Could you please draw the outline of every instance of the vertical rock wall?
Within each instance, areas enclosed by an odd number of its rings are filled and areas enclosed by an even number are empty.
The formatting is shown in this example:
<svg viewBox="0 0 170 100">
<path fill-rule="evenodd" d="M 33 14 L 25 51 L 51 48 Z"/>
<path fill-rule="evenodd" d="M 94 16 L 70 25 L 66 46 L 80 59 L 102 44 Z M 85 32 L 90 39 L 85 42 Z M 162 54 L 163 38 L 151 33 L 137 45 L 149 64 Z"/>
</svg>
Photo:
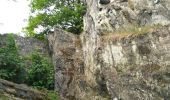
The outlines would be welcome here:
<svg viewBox="0 0 170 100">
<path fill-rule="evenodd" d="M 61 94 L 61 100 L 131 100 L 170 100 L 170 72 L 169 74 L 170 68 L 170 26 L 169 28 L 170 20 L 170 0 L 85 0 L 87 5 L 87 12 L 84 18 L 84 31 L 80 37 L 74 35 L 70 33 L 57 29 L 52 33 L 48 37 L 50 49 L 52 53 L 53 62 L 55 66 L 55 87 L 57 91 Z M 138 31 L 142 31 L 143 33 L 136 35 L 132 35 L 122 36 L 118 32 L 121 30 L 126 30 L 130 29 L 129 27 L 137 28 Z M 148 31 L 143 31 L 143 27 L 151 27 Z M 119 38 L 115 35 L 118 35 L 122 38 Z"/>
<path fill-rule="evenodd" d="M 81 92 L 83 87 L 84 87 L 83 83 L 84 81 L 82 77 L 84 76 L 84 66 L 82 53 L 81 48 L 81 42 L 79 38 L 75 35 L 71 33 L 63 31 L 64 30 L 59 29 L 55 29 L 54 33 L 49 33 L 48 37 L 49 45 L 52 55 L 52 57 L 55 69 L 55 90 L 59 92 L 60 94 L 61 100 L 76 100 L 80 98 L 81 98 Z"/>
<path fill-rule="evenodd" d="M 170 16 L 169 18 L 170 10 L 170 1 L 166 0 L 86 0 L 87 4 L 87 12 L 84 18 L 85 30 L 81 37 L 82 41 L 83 52 L 85 64 L 85 70 L 86 80 L 87 86 L 91 87 L 89 90 L 95 92 L 91 99 L 92 100 L 97 100 L 96 97 L 99 97 L 99 100 L 103 100 L 103 98 L 111 99 L 132 100 L 159 100 L 163 99 L 167 100 L 170 98 L 169 89 L 169 81 L 170 77 L 168 76 L 169 64 L 169 38 L 169 30 Z M 164 27 L 154 28 L 153 31 L 147 32 L 142 35 L 126 37 L 119 40 L 110 39 L 109 37 L 103 40 L 102 36 L 107 36 L 111 32 L 114 38 L 114 32 L 119 30 L 126 29 L 130 27 L 138 27 L 153 26 L 159 24 Z"/>
</svg>

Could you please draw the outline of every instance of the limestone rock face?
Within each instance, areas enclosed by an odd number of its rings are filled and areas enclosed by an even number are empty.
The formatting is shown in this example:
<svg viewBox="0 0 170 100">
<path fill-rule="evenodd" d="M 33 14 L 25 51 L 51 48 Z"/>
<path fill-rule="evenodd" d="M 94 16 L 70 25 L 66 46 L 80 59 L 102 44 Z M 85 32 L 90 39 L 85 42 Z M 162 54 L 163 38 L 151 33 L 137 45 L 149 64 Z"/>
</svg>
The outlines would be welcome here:
<svg viewBox="0 0 170 100">
<path fill-rule="evenodd" d="M 52 53 L 53 60 L 55 67 L 55 88 L 61 95 L 61 100 L 169 100 L 170 98 L 170 35 L 170 0 L 86 0 L 87 7 L 87 11 L 84 17 L 84 30 L 79 39 L 79 37 L 67 32 L 57 29 L 52 33 L 48 37 L 50 49 Z M 127 32 L 126 36 L 119 34 L 120 30 L 129 31 L 131 26 L 136 30 L 131 30 L 132 33 L 139 32 L 144 32 L 136 35 L 132 35 Z M 152 26 L 148 31 L 144 31 L 144 28 L 137 28 L 140 27 L 149 27 Z"/>
<path fill-rule="evenodd" d="M 81 89 L 85 86 L 83 85 L 84 81 L 83 78 L 84 72 L 84 68 L 82 50 L 80 49 L 81 47 L 81 42 L 79 38 L 75 35 L 71 33 L 63 31 L 64 30 L 59 29 L 55 29 L 54 33 L 49 33 L 48 35 L 49 47 L 52 54 L 52 57 L 55 69 L 55 90 L 59 92 L 60 94 L 61 100 L 76 100 L 81 97 Z"/>
<path fill-rule="evenodd" d="M 168 0 L 86 0 L 88 9 L 87 8 L 88 19 L 89 17 L 91 21 L 92 20 L 90 23 L 94 23 L 95 27 L 95 31 L 99 31 L 100 34 L 114 31 L 120 28 L 125 28 L 129 26 L 130 25 L 139 25 L 158 24 L 168 25 L 170 22 L 170 16 L 169 18 L 170 12 L 170 1 Z M 107 1 L 111 1 L 109 2 L 111 3 L 107 2 L 107 5 L 104 5 L 99 2 L 105 2 Z M 87 24 L 89 25 L 89 22 L 86 22 L 87 20 L 85 21 L 85 25 Z"/>
<path fill-rule="evenodd" d="M 17 45 L 21 55 L 25 55 L 33 52 L 38 52 L 42 54 L 48 55 L 49 51 L 48 53 L 48 44 L 43 41 L 33 38 L 29 37 L 24 37 L 16 36 L 14 37 L 15 39 L 16 45 Z"/>
<path fill-rule="evenodd" d="M 100 4 L 100 0 L 86 0 L 87 4 L 87 12 L 84 18 L 84 25 L 85 32 L 81 36 L 83 53 L 84 57 L 85 75 L 86 85 L 89 91 L 95 92 L 91 98 L 91 100 L 98 100 L 100 98 L 99 100 L 104 100 L 105 98 L 109 99 L 118 100 L 161 100 L 163 99 L 168 100 L 170 97 L 169 89 L 170 79 L 169 73 L 170 59 L 169 60 L 170 50 L 170 26 L 169 28 L 170 18 L 169 16 L 170 12 L 170 0 L 113 0 L 108 4 L 104 5 Z M 120 39 L 114 40 L 114 32 L 123 29 L 127 29 L 132 26 L 132 27 L 141 26 L 139 27 L 152 26 L 157 25 L 158 23 L 161 27 L 154 28 L 152 31 L 146 32 L 140 35 L 134 36 L 125 37 Z M 107 40 L 107 38 L 103 40 L 103 36 L 109 36 Z M 108 33 L 113 33 L 112 35 L 108 35 Z"/>
</svg>

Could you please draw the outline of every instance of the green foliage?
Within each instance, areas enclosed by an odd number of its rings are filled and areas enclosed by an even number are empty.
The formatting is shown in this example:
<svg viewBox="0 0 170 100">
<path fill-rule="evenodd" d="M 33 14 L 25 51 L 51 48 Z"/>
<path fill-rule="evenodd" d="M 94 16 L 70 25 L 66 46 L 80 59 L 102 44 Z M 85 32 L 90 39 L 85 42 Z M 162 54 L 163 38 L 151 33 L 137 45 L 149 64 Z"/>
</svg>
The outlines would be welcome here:
<svg viewBox="0 0 170 100">
<path fill-rule="evenodd" d="M 9 100 L 9 97 L 3 94 L 0 94 L 0 100 Z"/>
<path fill-rule="evenodd" d="M 0 51 L 0 78 L 4 79 L 18 83 L 25 83 L 32 86 L 39 88 L 43 88 L 52 89 L 54 88 L 54 69 L 52 64 L 48 58 L 43 55 L 36 52 L 29 55 L 23 59 L 18 52 L 18 50 L 15 44 L 14 36 L 11 34 L 7 36 L 6 42 L 4 45 L 0 45 L 1 46 Z M 28 62 L 29 62 L 29 64 L 25 63 Z"/>
<path fill-rule="evenodd" d="M 29 18 L 29 22 L 27 27 L 25 28 L 25 32 L 30 36 L 35 36 L 35 29 L 39 27 L 41 27 L 43 28 L 39 34 L 46 34 L 48 30 L 49 30 L 56 26 L 61 28 L 67 31 L 77 34 L 81 33 L 83 25 L 83 15 L 85 12 L 85 7 L 81 0 L 31 0 L 30 7 L 32 12 Z"/>
<path fill-rule="evenodd" d="M 23 67 L 23 61 L 21 57 L 20 57 L 15 44 L 14 38 L 12 34 L 9 34 L 7 37 L 7 42 L 5 44 L 7 45 L 5 45 L 1 48 L 0 49 L 0 78 L 7 79 L 5 80 L 10 80 L 18 83 L 23 81 L 24 79 L 24 74 L 23 72 L 25 71 Z"/>
<path fill-rule="evenodd" d="M 58 93 L 57 93 L 53 91 L 49 91 L 47 94 L 47 99 L 50 100 L 59 100 L 59 98 Z"/>
<path fill-rule="evenodd" d="M 53 89 L 54 87 L 54 72 L 53 68 L 52 63 L 50 63 L 48 58 L 47 57 L 43 57 L 43 56 L 36 52 L 32 54 L 31 54 L 30 58 L 31 64 L 28 69 L 28 76 L 27 78 L 28 84 L 37 88 L 42 88 Z"/>
</svg>

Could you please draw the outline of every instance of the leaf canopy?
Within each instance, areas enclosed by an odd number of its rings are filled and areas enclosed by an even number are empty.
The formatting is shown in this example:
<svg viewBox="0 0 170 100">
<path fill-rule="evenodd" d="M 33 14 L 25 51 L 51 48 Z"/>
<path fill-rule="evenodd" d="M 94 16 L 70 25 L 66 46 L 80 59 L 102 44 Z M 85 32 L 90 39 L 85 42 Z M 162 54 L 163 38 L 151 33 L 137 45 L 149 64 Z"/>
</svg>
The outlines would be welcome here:
<svg viewBox="0 0 170 100">
<path fill-rule="evenodd" d="M 31 0 L 30 5 L 31 10 L 31 14 L 30 14 L 27 27 L 24 28 L 24 30 L 28 36 L 34 36 L 37 34 L 47 34 L 47 31 L 53 29 L 54 27 L 58 27 L 70 32 L 77 34 L 81 33 L 83 26 L 83 15 L 85 12 L 85 5 L 79 0 Z M 36 32 L 36 29 L 39 29 L 39 32 Z"/>
</svg>

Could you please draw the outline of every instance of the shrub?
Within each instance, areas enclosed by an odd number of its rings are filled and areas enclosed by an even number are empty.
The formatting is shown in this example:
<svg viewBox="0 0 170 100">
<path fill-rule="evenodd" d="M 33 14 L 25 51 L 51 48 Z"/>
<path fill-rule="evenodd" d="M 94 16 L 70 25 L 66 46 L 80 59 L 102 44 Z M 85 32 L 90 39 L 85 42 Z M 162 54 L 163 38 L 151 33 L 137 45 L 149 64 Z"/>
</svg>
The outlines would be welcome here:
<svg viewBox="0 0 170 100">
<path fill-rule="evenodd" d="M 30 55 L 29 55 L 23 59 L 20 55 L 16 46 L 14 38 L 12 34 L 9 34 L 6 39 L 5 41 L 6 41 L 4 45 L 1 45 L 0 52 L 0 78 L 7 80 L 12 81 L 16 83 L 25 83 L 31 86 L 38 88 L 42 88 L 53 89 L 54 87 L 54 69 L 52 64 L 48 58 L 41 54 L 37 52 L 35 52 Z M 27 63 L 28 62 L 30 63 Z"/>
<path fill-rule="evenodd" d="M 47 99 L 50 100 L 59 100 L 59 96 L 58 93 L 57 93 L 53 91 L 48 91 L 47 95 Z"/>
<path fill-rule="evenodd" d="M 9 34 L 7 37 L 6 44 L 5 42 L 6 46 L 5 44 L 4 46 L 0 48 L 0 78 L 12 81 L 18 83 L 20 83 L 24 81 L 24 77 L 25 75 L 24 73 L 25 69 L 24 71 L 23 61 L 21 57 L 19 55 L 17 48 L 15 44 L 15 42 L 14 38 L 12 34 Z"/>
<path fill-rule="evenodd" d="M 30 56 L 31 64 L 28 68 L 28 76 L 27 78 L 28 84 L 34 87 L 38 88 L 42 88 L 53 89 L 54 87 L 54 72 L 52 63 L 50 62 L 48 58 L 43 56 L 36 52 L 34 54 L 33 52 Z"/>
</svg>

